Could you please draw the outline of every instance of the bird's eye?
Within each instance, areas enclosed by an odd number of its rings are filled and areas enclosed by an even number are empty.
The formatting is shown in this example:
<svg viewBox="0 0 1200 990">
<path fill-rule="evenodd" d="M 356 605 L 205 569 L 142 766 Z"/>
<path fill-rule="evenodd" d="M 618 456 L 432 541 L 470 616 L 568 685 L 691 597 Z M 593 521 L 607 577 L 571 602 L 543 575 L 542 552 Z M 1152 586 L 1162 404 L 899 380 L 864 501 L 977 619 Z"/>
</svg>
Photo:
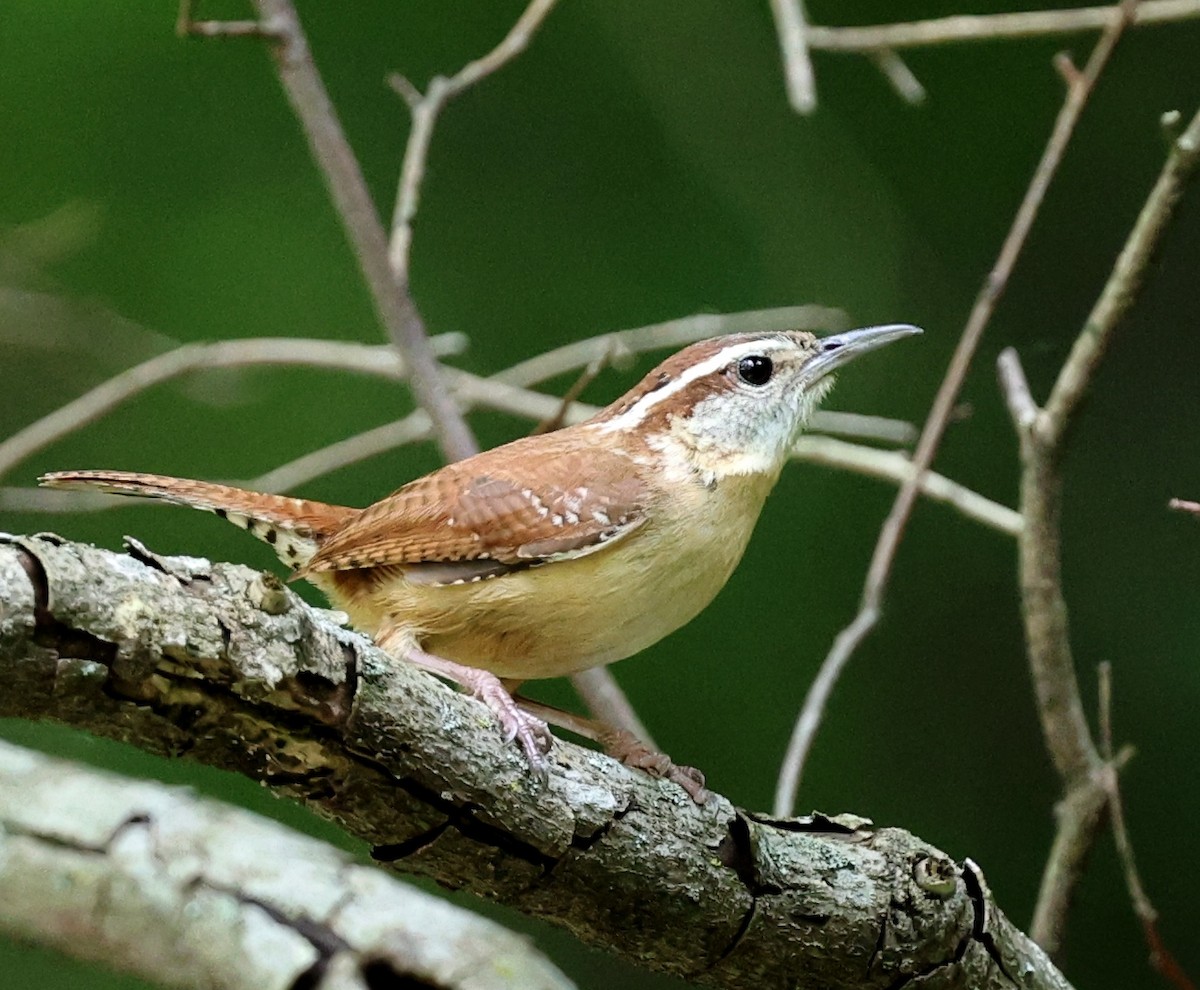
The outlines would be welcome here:
<svg viewBox="0 0 1200 990">
<path fill-rule="evenodd" d="M 738 376 L 744 382 L 753 386 L 763 386 L 769 381 L 773 372 L 773 364 L 770 358 L 763 355 L 749 355 L 739 361 L 737 367 Z"/>
</svg>

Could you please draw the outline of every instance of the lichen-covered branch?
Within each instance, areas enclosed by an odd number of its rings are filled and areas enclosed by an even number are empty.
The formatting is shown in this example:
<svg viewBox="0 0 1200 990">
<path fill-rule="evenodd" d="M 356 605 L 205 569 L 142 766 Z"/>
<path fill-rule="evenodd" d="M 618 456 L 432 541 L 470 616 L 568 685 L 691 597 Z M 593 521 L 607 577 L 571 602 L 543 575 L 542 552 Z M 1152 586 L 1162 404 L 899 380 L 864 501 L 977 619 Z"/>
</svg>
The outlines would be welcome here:
<svg viewBox="0 0 1200 990">
<path fill-rule="evenodd" d="M 134 542 L 124 555 L 46 537 L 10 537 L 0 544 L 0 715 L 61 721 L 162 754 L 182 755 L 247 775 L 305 804 L 371 844 L 377 862 L 505 902 L 518 910 L 565 926 L 582 939 L 649 968 L 722 987 L 884 988 L 921 975 L 947 986 L 1065 988 L 1069 985 L 1036 946 L 1004 920 L 973 863 L 959 863 L 900 828 L 870 828 L 853 818 L 770 819 L 740 811 L 718 796 L 699 808 L 680 790 L 569 743 L 555 742 L 547 781 L 531 777 L 517 749 L 504 745 L 485 707 L 416 670 L 398 664 L 300 600 L 274 578 L 243 567 L 155 555 Z"/>
<path fill-rule="evenodd" d="M 336 849 L 257 815 L 152 782 L 127 780 L 0 742 L 0 931 L 169 986 L 260 990 L 267 987 L 308 987 L 314 990 L 369 990 L 383 986 L 432 986 L 454 990 L 568 990 L 573 985 L 522 938 L 485 919 L 354 862 Z"/>
</svg>

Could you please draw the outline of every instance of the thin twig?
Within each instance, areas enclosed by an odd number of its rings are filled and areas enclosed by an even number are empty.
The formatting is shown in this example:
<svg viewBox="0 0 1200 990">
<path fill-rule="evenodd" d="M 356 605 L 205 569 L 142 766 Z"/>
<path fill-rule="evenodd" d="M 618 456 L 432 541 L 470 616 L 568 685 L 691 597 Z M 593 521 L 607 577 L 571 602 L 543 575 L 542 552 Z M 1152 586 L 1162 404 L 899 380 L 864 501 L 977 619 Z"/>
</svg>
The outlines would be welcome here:
<svg viewBox="0 0 1200 990">
<path fill-rule="evenodd" d="M 404 366 L 390 346 L 289 338 L 253 338 L 182 346 L 129 368 L 0 443 L 0 477 L 38 450 L 88 424 L 133 397 L 157 385 L 200 370 L 256 366 L 305 365 L 399 379 L 404 378 Z M 841 311 L 812 307 L 785 307 L 730 314 L 704 314 L 581 340 L 520 363 L 486 380 L 455 369 L 448 371 L 455 394 L 464 411 L 475 406 L 490 407 L 535 420 L 552 414 L 560 400 L 520 388 L 573 370 L 591 354 L 613 353 L 615 365 L 634 353 L 724 332 L 744 332 L 756 329 L 841 325 Z M 340 468 L 430 436 L 432 422 L 422 409 L 407 416 L 305 455 L 250 482 L 251 487 L 269 491 L 288 490 Z M 813 427 L 823 432 L 900 445 L 911 443 L 915 432 L 910 424 L 898 420 L 824 410 L 814 417 Z M 0 507 L 12 511 L 68 511 L 58 493 L 12 488 L 0 491 Z M 464 335 L 449 333 L 431 339 L 439 356 L 462 352 L 467 342 Z M 107 509 L 121 502 L 103 497 L 73 502 L 76 511 Z M 596 407 L 575 403 L 567 419 L 574 423 L 595 413 Z"/>
<path fill-rule="evenodd" d="M 1104 760 L 1102 779 L 1108 798 L 1108 806 L 1118 855 L 1121 861 L 1127 888 L 1134 911 L 1140 921 L 1150 954 L 1150 965 L 1179 990 L 1196 990 L 1195 985 L 1166 946 L 1158 929 L 1159 914 L 1148 896 L 1137 866 L 1125 816 L 1119 781 L 1119 757 L 1114 756 L 1112 721 L 1112 665 L 1106 661 L 1098 665 L 1100 751 Z"/>
<path fill-rule="evenodd" d="M 1110 28 L 1116 15 L 1113 4 L 1094 7 L 981 15 L 959 15 L 913 22 L 853 27 L 809 25 L 807 39 L 810 49 L 847 52 L 870 52 L 879 50 L 935 46 L 945 44 L 1068 34 Z M 1200 0 L 1144 0 L 1133 15 L 1131 25 L 1140 26 L 1200 18 Z"/>
<path fill-rule="evenodd" d="M 413 220 L 419 207 L 420 192 L 433 133 L 438 117 L 448 101 L 479 81 L 495 72 L 523 52 L 555 5 L 556 0 L 532 0 L 499 44 L 486 55 L 471 62 L 452 77 L 434 76 L 423 94 L 403 76 L 395 75 L 389 81 L 403 96 L 411 111 L 412 124 L 403 159 L 392 221 L 388 255 L 393 272 L 402 283 L 407 284 Z"/>
<path fill-rule="evenodd" d="M 623 691 L 606 667 L 595 667 L 572 675 L 572 684 L 586 701 L 589 710 L 594 718 L 609 725 L 623 727 L 652 750 L 662 752 Z"/>
<path fill-rule="evenodd" d="M 915 474 L 915 467 L 904 453 L 887 451 L 826 437 L 808 435 L 798 439 L 792 450 L 792 457 L 798 460 L 842 469 L 903 484 Z M 1019 513 L 933 471 L 926 471 L 921 475 L 919 483 L 921 492 L 930 499 L 949 505 L 966 517 L 987 527 L 1016 537 L 1024 524 Z"/>
<path fill-rule="evenodd" d="M 1024 429 L 1031 427 L 1038 417 L 1039 410 L 1033 397 L 1023 368 L 1016 351 L 1007 347 L 998 357 L 997 366 L 1000 388 L 1011 418 L 1019 428 Z"/>
<path fill-rule="evenodd" d="M 33 453 L 76 431 L 136 395 L 162 383 L 199 370 L 267 365 L 278 366 L 295 365 L 326 368 L 402 380 L 407 377 L 404 363 L 390 346 L 298 338 L 252 338 L 237 340 L 189 344 L 164 353 L 129 368 L 0 442 L 0 478 Z M 461 334 L 449 334 L 432 339 L 435 353 L 446 355 L 462 351 L 466 341 Z"/>
<path fill-rule="evenodd" d="M 613 354 L 612 364 L 621 365 L 624 356 L 688 343 L 724 333 L 755 332 L 776 329 L 838 329 L 845 325 L 842 311 L 813 306 L 796 306 L 723 314 L 698 314 L 634 329 L 617 331 L 567 344 L 518 363 L 483 381 L 461 373 L 458 382 L 468 382 L 479 403 L 501 408 L 501 402 L 491 400 L 487 382 L 526 387 L 578 370 L 605 354 Z M 248 483 L 264 491 L 286 491 L 337 470 L 428 436 L 430 422 L 421 411 L 311 452 L 278 467 Z M 902 445 L 911 441 L 909 424 L 896 420 L 826 411 L 814 417 L 813 429 Z M 596 407 L 575 402 L 565 418 L 568 423 L 583 421 L 597 411 Z M 456 399 L 465 411 L 472 407 L 466 396 L 456 391 Z M 553 398 L 538 394 L 528 402 L 554 403 Z M 544 410 L 529 417 L 539 419 L 551 415 Z M 512 402 L 503 406 L 513 412 Z"/>
<path fill-rule="evenodd" d="M 1176 498 L 1172 498 L 1167 505 L 1169 509 L 1186 512 L 1200 517 L 1200 502 Z"/>
<path fill-rule="evenodd" d="M 881 49 L 870 53 L 870 57 L 885 78 L 903 101 L 911 105 L 919 105 L 925 101 L 927 94 L 925 88 L 904 60 L 892 49 Z"/>
<path fill-rule="evenodd" d="M 724 334 L 763 332 L 774 330 L 841 330 L 847 328 L 846 315 L 841 309 L 811 305 L 768 308 L 732 313 L 699 313 L 637 328 L 615 331 L 573 342 L 545 352 L 512 366 L 505 373 L 511 381 L 525 383 L 545 381 L 558 375 L 574 372 L 605 354 L 612 354 L 614 366 L 621 366 L 620 355 L 681 346 L 703 339 Z"/>
<path fill-rule="evenodd" d="M 824 686 L 835 681 L 857 647 L 873 627 L 879 615 L 895 556 L 916 499 L 920 474 L 929 468 L 954 409 L 958 396 L 985 329 L 1003 293 L 1067 145 L 1096 82 L 1121 34 L 1134 5 L 1127 0 L 1122 5 L 1123 18 L 1110 18 L 1077 85 L 1069 88 L 1046 146 L 995 263 L 981 287 L 923 429 L 913 460 L 916 471 L 901 489 L 881 530 L 866 578 L 859 614 L 835 641 L 801 709 L 780 770 L 774 804 L 776 815 L 790 815 L 805 763 L 830 693 Z"/>
<path fill-rule="evenodd" d="M 611 361 L 607 355 L 588 364 L 581 372 L 559 400 L 559 405 L 554 415 L 543 419 L 530 431 L 530 435 L 538 435 L 556 431 L 567 425 L 572 408 L 578 401 L 583 392 L 600 374 Z"/>
<path fill-rule="evenodd" d="M 1064 439 L 1062 433 L 1069 427 L 1111 339 L 1113 328 L 1120 322 L 1140 290 L 1148 268 L 1147 263 L 1154 245 L 1158 243 L 1200 155 L 1200 117 L 1199 113 L 1179 137 L 1118 258 L 1113 271 L 1074 345 L 1047 400 L 1039 429 L 1042 441 L 1047 447 L 1061 446 Z"/>
<path fill-rule="evenodd" d="M 419 405 L 429 412 L 438 441 L 447 457 L 455 461 L 476 451 L 475 441 L 442 381 L 441 368 L 431 347 L 421 318 L 405 282 L 397 279 L 389 267 L 386 234 L 358 163 L 310 53 L 308 43 L 292 0 L 254 0 L 263 33 L 269 37 L 279 80 L 303 130 L 366 281 L 377 313 L 390 339 L 411 370 L 410 385 Z"/>
<path fill-rule="evenodd" d="M 1173 214 L 1187 179 L 1200 163 L 1200 111 L 1173 145 L 1162 171 L 1136 221 L 1091 314 L 1058 375 L 1045 408 L 1016 419 L 1021 458 L 1021 510 L 1027 524 L 1018 542 L 1022 607 L 1032 675 L 1046 746 L 1068 793 L 1059 815 L 1058 832 L 1043 876 L 1030 934 L 1053 956 L 1060 948 L 1071 898 L 1082 875 L 1082 866 L 1099 830 L 1107 797 L 1099 782 L 1105 766 L 1087 724 L 1074 667 L 1062 581 L 1061 511 L 1062 485 L 1061 463 L 1069 430 L 1114 331 L 1142 286 L 1153 252 Z M 1017 367 L 1020 363 L 1011 348 L 1002 356 L 1003 365 Z M 1016 379 L 1006 371 L 1006 388 Z"/>
<path fill-rule="evenodd" d="M 402 418 L 359 433 L 308 453 L 275 468 L 246 483 L 247 487 L 270 492 L 285 492 L 336 471 L 406 445 L 427 439 L 430 432 L 429 417 L 419 410 Z M 948 487 L 941 490 L 939 480 L 931 480 L 927 489 L 932 498 L 952 503 L 966 515 L 977 516 L 985 523 L 992 518 L 1000 529 L 1009 529 L 1010 525 L 999 513 L 1013 511 L 997 505 L 996 511 L 970 504 L 965 494 L 961 499 Z M 798 459 L 811 459 L 878 477 L 892 477 L 894 473 L 873 455 L 890 455 L 872 448 L 860 447 L 865 455 L 856 462 L 854 457 L 809 457 L 803 450 Z M 506 403 L 495 401 L 495 394 L 485 388 L 490 380 L 475 380 L 480 389 L 475 404 L 489 406 L 532 418 L 536 402 L 558 404 L 558 399 L 527 391 L 519 402 Z M 898 432 L 905 424 L 900 421 L 863 416 L 868 422 L 867 439 L 879 439 L 878 434 Z M 568 425 L 586 419 L 597 411 L 594 406 L 575 402 L 564 419 Z M 465 397 L 456 392 L 465 410 L 473 407 Z M 953 487 L 955 483 L 936 475 L 930 475 Z M 906 477 L 897 466 L 893 471 L 898 479 Z M 508 392 L 511 397 L 521 396 L 516 390 Z M 844 435 L 862 437 L 862 431 Z M 837 429 L 827 429 L 822 432 L 839 433 Z M 849 425 L 856 427 L 860 425 L 856 420 Z"/>
<path fill-rule="evenodd" d="M 193 16 L 195 0 L 180 0 L 176 23 L 176 34 L 181 37 L 193 36 L 206 38 L 229 37 L 263 37 L 264 33 L 262 24 L 257 21 L 196 21 Z"/>
<path fill-rule="evenodd" d="M 817 103 L 815 75 L 809 50 L 809 28 L 802 0 L 770 0 L 771 9 L 774 17 L 784 66 L 786 85 L 789 101 L 794 110 L 802 115 L 809 115 L 816 109 Z"/>
</svg>

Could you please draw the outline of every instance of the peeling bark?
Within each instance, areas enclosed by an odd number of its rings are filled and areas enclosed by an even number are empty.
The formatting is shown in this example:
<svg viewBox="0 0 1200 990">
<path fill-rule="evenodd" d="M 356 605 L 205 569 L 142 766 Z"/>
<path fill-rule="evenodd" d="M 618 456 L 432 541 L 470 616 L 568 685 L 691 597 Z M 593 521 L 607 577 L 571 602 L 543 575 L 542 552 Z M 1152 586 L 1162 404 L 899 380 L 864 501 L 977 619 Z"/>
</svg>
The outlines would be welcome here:
<svg viewBox="0 0 1200 990">
<path fill-rule="evenodd" d="M 485 707 L 419 671 L 398 664 L 279 585 L 277 579 L 240 566 L 153 555 L 135 543 L 126 556 L 43 536 L 10 538 L 0 548 L 0 715 L 60 721 L 167 755 L 183 755 L 260 780 L 371 843 L 378 862 L 496 899 L 651 969 L 718 986 L 756 988 L 1069 987 L 1043 953 L 1000 914 L 977 867 L 959 863 L 901 828 L 871 828 L 859 819 L 820 817 L 777 821 L 738 810 L 718 795 L 699 808 L 680 789 L 621 766 L 600 754 L 557 740 L 545 782 L 530 776 L 517 749 L 504 745 Z"/>
</svg>

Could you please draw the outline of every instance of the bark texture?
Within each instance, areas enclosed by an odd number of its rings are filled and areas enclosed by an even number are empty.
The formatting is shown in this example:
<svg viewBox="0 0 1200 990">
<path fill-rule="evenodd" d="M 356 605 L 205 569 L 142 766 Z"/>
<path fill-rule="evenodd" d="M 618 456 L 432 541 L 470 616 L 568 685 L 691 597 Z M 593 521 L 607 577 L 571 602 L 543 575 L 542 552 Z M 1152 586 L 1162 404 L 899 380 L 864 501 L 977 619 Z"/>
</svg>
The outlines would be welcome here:
<svg viewBox="0 0 1200 990">
<path fill-rule="evenodd" d="M 960 864 L 901 828 L 875 828 L 851 816 L 774 820 L 735 808 L 720 796 L 699 808 L 680 790 L 569 743 L 555 742 L 548 780 L 531 777 L 518 750 L 503 743 L 486 708 L 419 671 L 398 664 L 322 612 L 306 605 L 275 578 L 240 566 L 152 554 L 133 540 L 124 555 L 44 536 L 3 538 L 0 548 L 0 715 L 57 720 L 167 755 L 182 755 L 250 776 L 298 800 L 372 844 L 377 862 L 485 896 L 568 928 L 584 941 L 620 954 L 641 966 L 716 986 L 758 988 L 1069 987 L 1052 963 L 995 907 L 980 870 L 968 860 Z"/>
<path fill-rule="evenodd" d="M 353 862 L 334 848 L 251 813 L 150 782 L 126 780 L 0 742 L 0 927 L 0 931 L 136 974 L 164 986 L 256 990 L 381 990 L 386 987 L 443 988 L 447 990 L 569 990 L 573 985 L 522 938 L 493 923 Z"/>
</svg>

